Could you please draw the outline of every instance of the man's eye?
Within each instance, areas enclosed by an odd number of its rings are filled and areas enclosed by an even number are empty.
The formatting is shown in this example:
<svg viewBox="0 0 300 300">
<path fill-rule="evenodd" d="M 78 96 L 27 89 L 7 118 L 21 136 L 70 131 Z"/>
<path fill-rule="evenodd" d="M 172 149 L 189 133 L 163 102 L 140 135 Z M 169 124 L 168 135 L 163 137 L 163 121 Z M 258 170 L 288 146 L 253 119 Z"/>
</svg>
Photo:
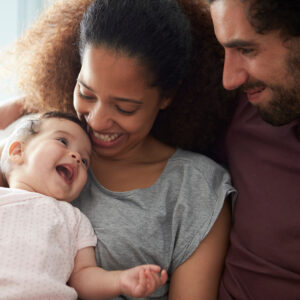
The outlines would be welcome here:
<svg viewBox="0 0 300 300">
<path fill-rule="evenodd" d="M 83 158 L 82 161 L 83 165 L 87 167 L 88 167 L 88 160 Z"/>
<path fill-rule="evenodd" d="M 59 141 L 63 144 L 67 146 L 68 144 L 68 140 L 66 138 L 60 137 L 56 139 Z"/>
<path fill-rule="evenodd" d="M 254 49 L 250 48 L 240 48 L 239 51 L 244 55 L 246 55 L 251 53 L 255 50 Z"/>
</svg>

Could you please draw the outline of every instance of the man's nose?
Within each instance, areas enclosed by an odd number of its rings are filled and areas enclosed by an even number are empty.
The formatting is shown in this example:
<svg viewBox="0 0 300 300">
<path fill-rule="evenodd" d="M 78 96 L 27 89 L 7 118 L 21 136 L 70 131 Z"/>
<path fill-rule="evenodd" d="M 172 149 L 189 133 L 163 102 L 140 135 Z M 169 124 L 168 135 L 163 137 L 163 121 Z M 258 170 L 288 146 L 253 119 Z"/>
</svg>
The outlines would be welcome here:
<svg viewBox="0 0 300 300">
<path fill-rule="evenodd" d="M 240 55 L 237 53 L 232 53 L 232 48 L 227 51 L 225 49 L 225 55 L 223 71 L 223 84 L 224 88 L 228 90 L 232 90 L 236 89 L 246 82 L 247 80 L 248 74 L 242 60 L 238 56 Z"/>
</svg>

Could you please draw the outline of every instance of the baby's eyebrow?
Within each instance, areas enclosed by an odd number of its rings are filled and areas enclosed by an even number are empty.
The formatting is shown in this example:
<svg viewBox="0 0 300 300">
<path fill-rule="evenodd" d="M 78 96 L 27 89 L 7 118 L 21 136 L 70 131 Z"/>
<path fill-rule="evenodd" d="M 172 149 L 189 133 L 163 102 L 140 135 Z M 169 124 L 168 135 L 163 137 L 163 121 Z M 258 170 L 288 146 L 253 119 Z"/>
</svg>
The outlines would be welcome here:
<svg viewBox="0 0 300 300">
<path fill-rule="evenodd" d="M 61 134 L 68 135 L 73 138 L 76 138 L 74 135 L 66 131 L 62 130 L 58 130 L 53 133 L 55 134 Z"/>
</svg>

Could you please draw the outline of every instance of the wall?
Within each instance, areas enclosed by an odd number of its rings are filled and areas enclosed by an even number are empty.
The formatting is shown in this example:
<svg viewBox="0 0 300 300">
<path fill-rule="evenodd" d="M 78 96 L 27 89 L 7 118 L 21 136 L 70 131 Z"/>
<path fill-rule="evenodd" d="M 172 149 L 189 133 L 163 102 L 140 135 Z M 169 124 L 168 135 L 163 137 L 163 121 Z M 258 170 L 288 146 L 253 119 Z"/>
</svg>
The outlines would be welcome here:
<svg viewBox="0 0 300 300">
<path fill-rule="evenodd" d="M 0 50 L 3 50 L 16 40 L 23 32 L 35 19 L 41 11 L 56 0 L 12 0 L 4 1 L 6 0 L 1 0 L 0 5 Z M 7 78 L 1 75 L 0 80 L 0 101 L 3 101 L 12 97 L 16 97 L 18 94 L 16 90 L 13 86 L 13 80 L 10 78 L 7 85 Z M 2 88 L 7 86 L 11 88 Z"/>
</svg>

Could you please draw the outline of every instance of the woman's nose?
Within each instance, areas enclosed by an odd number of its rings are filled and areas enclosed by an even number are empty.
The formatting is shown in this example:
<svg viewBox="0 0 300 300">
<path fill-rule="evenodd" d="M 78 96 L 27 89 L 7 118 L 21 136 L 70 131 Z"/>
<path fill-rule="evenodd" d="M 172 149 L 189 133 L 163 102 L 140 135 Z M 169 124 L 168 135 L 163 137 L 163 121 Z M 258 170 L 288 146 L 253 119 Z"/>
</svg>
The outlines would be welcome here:
<svg viewBox="0 0 300 300">
<path fill-rule="evenodd" d="M 98 104 L 94 106 L 92 110 L 86 115 L 86 120 L 88 124 L 91 128 L 95 130 L 100 131 L 106 130 L 111 128 L 114 122 L 113 119 L 111 108 L 106 105 L 99 103 Z"/>
</svg>

